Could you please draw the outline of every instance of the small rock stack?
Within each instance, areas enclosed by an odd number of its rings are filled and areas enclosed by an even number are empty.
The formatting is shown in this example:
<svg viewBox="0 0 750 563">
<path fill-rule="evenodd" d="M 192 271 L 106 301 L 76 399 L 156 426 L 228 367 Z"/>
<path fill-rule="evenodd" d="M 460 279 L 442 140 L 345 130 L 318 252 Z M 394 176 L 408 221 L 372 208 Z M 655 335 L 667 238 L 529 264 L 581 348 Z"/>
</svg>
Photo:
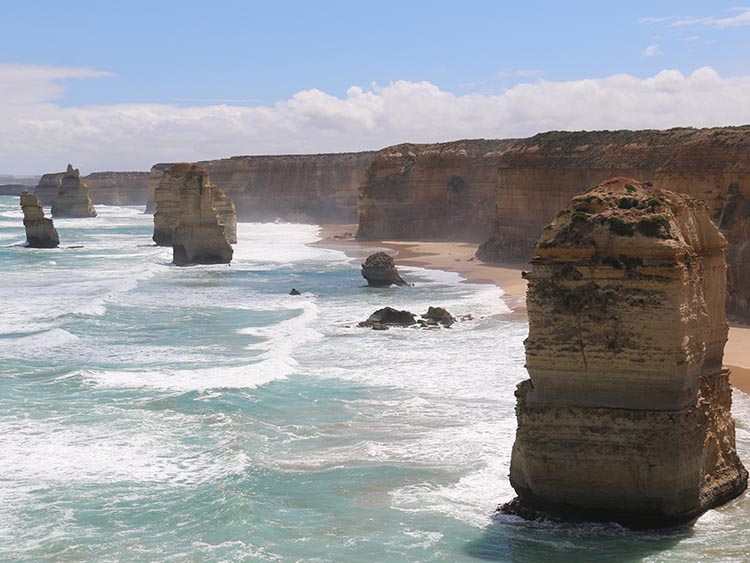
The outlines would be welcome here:
<svg viewBox="0 0 750 563">
<path fill-rule="evenodd" d="M 405 286 L 409 284 L 402 279 L 395 266 L 393 258 L 384 252 L 378 252 L 369 256 L 361 266 L 361 273 L 371 287 L 388 287 L 391 285 Z"/>
<path fill-rule="evenodd" d="M 545 230 L 536 245 L 528 291 L 529 336 L 525 344 L 529 380 L 520 383 L 516 392 L 518 428 L 512 454 L 510 481 L 519 496 L 500 510 L 524 516 L 615 521 L 634 526 L 660 526 L 689 521 L 705 511 L 737 496 L 746 488 L 748 475 L 736 453 L 728 372 L 721 365 L 728 330 L 725 314 L 726 272 L 725 241 L 703 204 L 687 196 L 653 188 L 633 180 L 616 177 L 573 199 Z"/>
<path fill-rule="evenodd" d="M 51 219 L 44 217 L 44 213 L 41 201 L 37 196 L 24 191 L 20 195 L 20 203 L 24 216 L 24 224 L 27 241 L 26 246 L 33 248 L 53 248 L 59 246 L 59 237 Z"/>
<path fill-rule="evenodd" d="M 97 214 L 89 196 L 87 183 L 81 178 L 79 169 L 74 169 L 71 164 L 68 164 L 67 171 L 63 174 L 58 191 L 52 204 L 51 213 L 53 217 L 60 218 L 80 218 L 95 217 Z"/>
</svg>

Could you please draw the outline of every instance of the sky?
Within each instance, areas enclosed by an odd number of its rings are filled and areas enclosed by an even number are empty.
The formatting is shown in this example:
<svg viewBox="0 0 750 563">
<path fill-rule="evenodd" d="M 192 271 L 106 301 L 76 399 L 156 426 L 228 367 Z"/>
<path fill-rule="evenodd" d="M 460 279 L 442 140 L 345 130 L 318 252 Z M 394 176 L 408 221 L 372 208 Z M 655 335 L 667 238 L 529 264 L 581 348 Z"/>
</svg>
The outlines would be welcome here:
<svg viewBox="0 0 750 563">
<path fill-rule="evenodd" d="M 245 154 L 309 153 L 372 150 L 400 142 L 433 142 L 469 138 L 526 137 L 543 131 L 723 126 L 750 123 L 750 3 L 714 1 L 540 1 L 468 0 L 288 1 L 138 1 L 119 2 L 0 0 L 0 174 L 35 174 L 63 169 L 69 161 L 86 173 L 104 170 L 148 170 L 155 162 L 203 160 Z"/>
</svg>

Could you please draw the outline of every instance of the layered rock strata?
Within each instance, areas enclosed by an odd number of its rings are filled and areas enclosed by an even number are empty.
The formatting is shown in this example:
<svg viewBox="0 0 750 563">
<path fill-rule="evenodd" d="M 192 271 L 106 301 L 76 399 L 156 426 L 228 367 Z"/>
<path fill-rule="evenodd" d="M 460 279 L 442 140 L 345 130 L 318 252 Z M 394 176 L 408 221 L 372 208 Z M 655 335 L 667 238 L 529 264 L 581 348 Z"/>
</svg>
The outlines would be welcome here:
<svg viewBox="0 0 750 563">
<path fill-rule="evenodd" d="M 90 198 L 94 204 L 119 205 L 143 205 L 147 203 L 149 193 L 148 188 L 149 172 L 129 172 L 107 171 L 105 172 L 95 172 L 83 177 L 88 186 Z"/>
<path fill-rule="evenodd" d="M 64 175 L 64 172 L 60 172 L 56 173 L 49 173 L 42 175 L 33 193 L 41 200 L 42 204 L 47 206 L 51 205 L 56 197 Z"/>
<path fill-rule="evenodd" d="M 235 203 L 238 218 L 243 221 L 272 221 L 278 219 L 300 222 L 323 223 L 354 223 L 357 219 L 357 207 L 358 189 L 374 156 L 373 152 L 354 153 L 265 156 L 240 156 L 224 159 L 198 162 Z M 157 164 L 151 170 L 149 189 L 154 193 L 162 174 L 169 164 Z M 155 204 L 149 204 L 146 212 L 154 212 Z"/>
<path fill-rule="evenodd" d="M 530 328 L 525 350 L 529 378 L 516 390 L 518 428 L 512 455 L 510 479 L 519 497 L 502 510 L 526 516 L 537 515 L 615 521 L 634 526 L 657 526 L 689 521 L 705 511 L 739 495 L 747 486 L 747 473 L 736 453 L 728 372 L 722 369 L 722 358 L 728 330 L 725 315 L 725 239 L 713 223 L 706 206 L 692 198 L 619 177 L 578 196 L 544 230 L 535 247 L 527 299 Z"/>
<path fill-rule="evenodd" d="M 72 167 L 69 163 L 66 172 L 63 174 L 59 188 L 52 204 L 51 213 L 53 217 L 72 218 L 76 218 L 95 217 L 97 214 L 89 196 L 87 183 L 81 178 L 79 170 Z"/>
<path fill-rule="evenodd" d="M 170 191 L 176 195 L 178 211 L 176 225 L 170 234 L 173 248 L 173 262 L 178 265 L 230 263 L 233 253 L 232 247 L 227 239 L 224 226 L 219 221 L 214 204 L 213 185 L 204 169 L 194 164 L 185 163 L 175 165 L 165 172 L 162 184 L 170 184 Z"/>
<path fill-rule="evenodd" d="M 155 192 L 156 210 L 154 217 L 154 228 L 153 239 L 159 246 L 173 246 L 173 233 L 180 220 L 182 193 L 184 189 L 182 176 L 171 173 L 172 168 L 176 171 L 182 170 L 183 164 L 170 166 L 165 171 L 161 171 L 159 176 L 160 180 Z M 233 244 L 237 243 L 236 226 L 236 215 L 234 203 L 220 188 L 211 182 L 205 169 L 198 167 L 205 175 L 202 181 L 206 183 L 206 190 L 211 193 L 213 207 L 219 222 L 225 228 L 225 235 L 228 241 Z"/>
<path fill-rule="evenodd" d="M 425 145 L 403 144 L 383 149 L 377 153 L 360 188 L 358 211 L 359 226 L 357 237 L 362 240 L 399 239 L 406 240 L 458 240 L 470 242 L 480 242 L 486 239 L 495 216 L 495 209 L 498 161 L 502 153 L 513 142 L 501 140 L 474 140 Z"/>
<path fill-rule="evenodd" d="M 27 241 L 25 246 L 33 248 L 53 248 L 59 246 L 59 237 L 51 219 L 44 217 L 44 213 L 41 201 L 36 195 L 31 194 L 24 190 L 20 195 L 20 203 L 24 216 L 23 224 L 25 228 Z"/>
<path fill-rule="evenodd" d="M 384 252 L 378 252 L 369 256 L 361 266 L 361 274 L 366 280 L 371 287 L 388 287 L 392 285 L 405 286 L 409 284 L 401 278 L 395 266 L 393 258 Z"/>
</svg>

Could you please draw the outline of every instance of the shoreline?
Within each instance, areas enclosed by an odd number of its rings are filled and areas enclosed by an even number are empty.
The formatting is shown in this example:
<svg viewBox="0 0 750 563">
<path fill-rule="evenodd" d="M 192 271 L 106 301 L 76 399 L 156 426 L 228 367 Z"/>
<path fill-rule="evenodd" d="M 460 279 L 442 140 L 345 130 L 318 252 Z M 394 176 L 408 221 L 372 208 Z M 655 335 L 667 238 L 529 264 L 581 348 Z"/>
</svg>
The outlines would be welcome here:
<svg viewBox="0 0 750 563">
<path fill-rule="evenodd" d="M 321 224 L 321 239 L 313 244 L 342 251 L 353 260 L 363 259 L 375 248 L 391 250 L 397 266 L 412 266 L 459 273 L 464 279 L 462 283 L 485 284 L 494 284 L 504 292 L 502 298 L 511 311 L 505 318 L 527 321 L 526 299 L 526 282 L 521 276 L 522 270 L 530 270 L 530 263 L 512 262 L 500 264 L 487 264 L 474 257 L 477 245 L 473 243 L 424 241 L 359 241 L 354 238 L 358 225 Z M 729 337 L 724 352 L 724 366 L 731 370 L 730 381 L 734 387 L 745 393 L 750 393 L 750 326 L 730 321 Z"/>
</svg>

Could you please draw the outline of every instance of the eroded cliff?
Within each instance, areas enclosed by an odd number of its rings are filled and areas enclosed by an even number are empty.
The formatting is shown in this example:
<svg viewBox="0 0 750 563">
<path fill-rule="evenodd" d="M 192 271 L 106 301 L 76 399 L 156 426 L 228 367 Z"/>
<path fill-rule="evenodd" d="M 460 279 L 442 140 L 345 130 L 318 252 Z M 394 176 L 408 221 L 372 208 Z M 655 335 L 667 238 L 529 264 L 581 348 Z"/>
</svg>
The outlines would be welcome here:
<svg viewBox="0 0 750 563">
<path fill-rule="evenodd" d="M 708 208 L 696 199 L 618 177 L 572 199 L 543 232 L 536 245 L 528 289 L 529 336 L 526 342 L 526 365 L 531 379 L 520 384 L 516 393 L 518 428 L 511 461 L 511 483 L 519 496 L 503 510 L 525 516 L 550 514 L 556 517 L 612 520 L 635 526 L 666 525 L 689 520 L 741 493 L 747 486 L 747 472 L 736 455 L 728 372 L 722 369 L 722 358 L 728 330 L 725 315 L 725 240 L 711 220 Z"/>
<path fill-rule="evenodd" d="M 332 223 L 353 223 L 358 219 L 356 210 L 358 191 L 374 153 L 370 152 L 331 154 L 267 156 L 241 156 L 224 159 L 198 162 L 210 175 L 212 179 L 234 202 L 238 219 L 244 221 L 271 221 L 277 219 L 301 222 Z M 162 174 L 169 164 L 157 164 L 152 168 L 149 188 L 153 194 Z M 150 203 L 146 210 L 154 212 L 154 206 Z"/>
<path fill-rule="evenodd" d="M 148 198 L 148 186 L 149 172 L 125 172 L 108 171 L 104 172 L 94 172 L 84 177 L 89 189 L 90 196 L 94 204 L 119 205 L 146 205 Z"/>
<path fill-rule="evenodd" d="M 75 218 L 95 217 L 97 214 L 89 196 L 87 183 L 81 177 L 78 169 L 74 169 L 71 164 L 68 164 L 67 171 L 63 173 L 57 193 L 52 203 L 51 211 L 52 217 Z"/>
</svg>

